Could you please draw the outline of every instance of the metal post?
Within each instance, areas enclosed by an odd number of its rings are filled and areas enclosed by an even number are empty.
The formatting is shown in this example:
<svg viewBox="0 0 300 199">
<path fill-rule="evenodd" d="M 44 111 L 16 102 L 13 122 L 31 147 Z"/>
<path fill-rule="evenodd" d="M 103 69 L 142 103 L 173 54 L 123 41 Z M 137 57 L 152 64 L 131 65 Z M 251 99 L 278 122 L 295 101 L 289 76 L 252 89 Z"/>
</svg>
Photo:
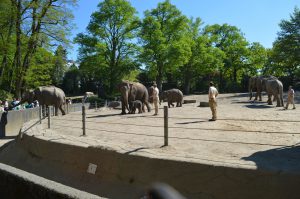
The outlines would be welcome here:
<svg viewBox="0 0 300 199">
<path fill-rule="evenodd" d="M 97 101 L 95 101 L 95 110 L 97 110 Z"/>
<path fill-rule="evenodd" d="M 52 116 L 55 116 L 55 108 L 56 107 L 52 106 Z"/>
<path fill-rule="evenodd" d="M 168 106 L 164 106 L 164 146 L 168 146 Z"/>
<path fill-rule="evenodd" d="M 85 107 L 83 104 L 82 109 L 82 124 L 83 128 L 82 126 L 83 132 L 83 136 L 87 135 L 86 134 L 86 126 L 85 122 L 86 118 Z"/>
<path fill-rule="evenodd" d="M 42 108 L 43 107 L 39 106 L 39 123 L 42 124 Z"/>
<path fill-rule="evenodd" d="M 48 127 L 50 130 L 50 120 L 51 116 L 50 107 L 49 106 L 47 107 L 48 113 Z"/>
<path fill-rule="evenodd" d="M 47 114 L 46 111 L 47 113 L 46 106 L 47 105 L 42 105 L 43 113 L 43 118 L 46 118 Z"/>
</svg>

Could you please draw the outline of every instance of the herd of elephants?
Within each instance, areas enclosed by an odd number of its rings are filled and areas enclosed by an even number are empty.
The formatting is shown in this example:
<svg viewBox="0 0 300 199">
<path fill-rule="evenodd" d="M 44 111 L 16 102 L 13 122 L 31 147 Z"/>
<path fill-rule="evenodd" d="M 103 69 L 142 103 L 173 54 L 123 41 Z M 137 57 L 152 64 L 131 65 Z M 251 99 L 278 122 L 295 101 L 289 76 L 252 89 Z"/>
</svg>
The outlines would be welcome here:
<svg viewBox="0 0 300 199">
<path fill-rule="evenodd" d="M 128 113 L 135 113 L 137 108 L 139 113 L 145 112 L 144 106 L 146 106 L 149 113 L 151 110 L 150 105 L 149 98 L 152 94 L 151 89 L 147 89 L 143 84 L 135 82 L 123 81 L 116 86 L 121 94 L 121 104 L 122 110 L 121 114 L 126 114 L 126 110 L 128 110 Z M 51 105 L 55 107 L 55 115 L 58 115 L 58 110 L 59 108 L 64 116 L 65 112 L 63 106 L 66 102 L 66 98 L 65 94 L 63 90 L 54 86 L 43 86 L 36 89 L 26 92 L 18 105 L 26 102 L 31 103 L 36 100 L 38 100 L 39 104 L 49 106 Z M 255 100 L 259 99 L 261 102 L 261 95 L 262 91 L 266 92 L 268 96 L 268 104 L 272 105 L 271 97 L 274 96 L 274 100 L 276 99 L 278 107 L 283 105 L 283 85 L 281 81 L 277 78 L 273 76 L 254 76 L 249 79 L 249 83 L 250 101 L 252 97 L 252 91 L 256 91 Z M 170 109 L 170 105 L 174 106 L 173 102 L 177 103 L 176 107 L 177 106 L 182 106 L 183 97 L 183 93 L 178 89 L 171 89 L 161 93 L 160 100 L 167 101 Z"/>
</svg>

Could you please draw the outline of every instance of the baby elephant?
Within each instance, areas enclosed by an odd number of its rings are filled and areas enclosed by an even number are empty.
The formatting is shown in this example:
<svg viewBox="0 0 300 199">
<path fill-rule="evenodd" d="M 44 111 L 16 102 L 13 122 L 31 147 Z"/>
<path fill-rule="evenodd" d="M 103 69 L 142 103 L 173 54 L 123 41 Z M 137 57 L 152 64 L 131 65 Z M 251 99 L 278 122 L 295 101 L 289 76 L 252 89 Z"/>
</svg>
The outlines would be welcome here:
<svg viewBox="0 0 300 199">
<path fill-rule="evenodd" d="M 142 107 L 143 105 L 141 101 L 139 100 L 134 100 L 136 101 L 131 101 L 130 104 L 130 112 L 131 114 L 135 114 L 136 110 L 137 109 L 138 109 L 138 113 L 142 113 Z"/>
<path fill-rule="evenodd" d="M 174 106 L 173 102 L 177 103 L 176 107 L 181 107 L 182 105 L 183 97 L 183 93 L 178 89 L 171 89 L 166 91 L 165 91 L 162 93 L 161 100 L 164 100 L 168 102 L 168 105 L 169 109 L 171 104 L 173 108 Z"/>
</svg>

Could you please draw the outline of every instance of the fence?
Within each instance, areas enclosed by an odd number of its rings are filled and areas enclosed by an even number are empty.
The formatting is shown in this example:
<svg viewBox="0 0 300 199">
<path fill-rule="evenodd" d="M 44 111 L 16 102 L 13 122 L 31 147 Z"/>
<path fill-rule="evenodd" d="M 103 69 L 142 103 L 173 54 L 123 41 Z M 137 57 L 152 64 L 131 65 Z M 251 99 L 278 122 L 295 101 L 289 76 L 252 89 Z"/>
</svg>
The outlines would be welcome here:
<svg viewBox="0 0 300 199">
<path fill-rule="evenodd" d="M 52 120 L 58 120 L 62 121 L 61 126 L 68 124 L 68 122 L 76 122 L 66 127 L 75 128 L 82 131 L 79 133 L 83 136 L 89 135 L 89 131 L 105 132 L 109 132 L 113 133 L 138 135 L 152 137 L 161 138 L 161 142 L 165 146 L 169 146 L 169 139 L 193 140 L 206 141 L 215 141 L 203 138 L 194 138 L 179 136 L 169 135 L 169 129 L 178 131 L 178 129 L 194 131 L 194 130 L 215 131 L 220 131 L 224 132 L 228 131 L 232 132 L 241 130 L 226 129 L 216 128 L 205 128 L 186 126 L 175 126 L 173 125 L 169 126 L 169 119 L 183 120 L 186 119 L 202 119 L 200 118 L 186 118 L 173 116 L 169 117 L 168 108 L 166 105 L 163 109 L 164 113 L 160 116 L 146 116 L 142 114 L 137 116 L 129 115 L 129 118 L 140 117 L 152 117 L 164 122 L 162 125 L 158 125 L 138 124 L 132 124 L 128 122 L 123 123 L 121 122 L 106 122 L 103 120 L 92 120 L 91 118 L 99 117 L 99 114 L 91 114 L 92 112 L 87 113 L 87 109 L 95 109 L 95 111 L 99 110 L 99 104 L 95 103 L 87 103 L 82 106 L 83 103 L 73 104 L 66 108 L 67 112 L 81 112 L 81 118 L 72 119 L 61 117 L 53 117 L 54 113 L 53 107 L 50 107 L 48 111 L 48 117 L 45 124 L 48 123 L 47 128 L 56 128 L 58 129 L 55 123 L 52 124 Z M 7 116 L 1 118 L 1 124 L 2 122 L 2 118 L 5 118 L 10 122 L 5 121 L 8 124 L 13 121 L 16 121 L 13 123 L 16 130 L 15 135 L 17 135 L 19 130 L 22 123 L 31 119 L 37 119 L 39 115 L 38 109 L 29 109 L 23 112 L 21 111 L 9 112 Z M 110 125 L 117 126 L 115 125 L 132 126 L 129 128 L 134 129 L 134 126 L 141 127 L 137 133 L 132 133 L 132 131 L 123 132 L 121 131 L 116 131 L 112 128 L 101 129 L 101 127 Z M 284 134 L 290 136 L 299 133 L 291 132 L 269 132 L 265 130 L 243 130 L 243 132 L 254 133 L 277 134 Z M 221 142 L 245 144 L 270 145 L 274 146 L 276 145 L 267 143 L 262 143 L 246 142 L 240 141 L 238 142 L 228 141 L 224 140 L 214 140 L 217 142 Z M 147 134 L 143 131 L 150 128 L 161 128 L 158 134 Z M 249 120 L 240 118 L 239 121 L 249 121 L 254 122 L 258 121 L 269 122 L 275 122 L 278 120 Z M 7 131 L 11 126 L 7 125 L 3 132 Z M 12 117 L 15 114 L 22 118 L 18 118 L 16 119 Z M 294 122 L 299 123 L 300 121 L 279 121 L 282 122 Z M 276 146 L 285 146 L 284 144 L 277 144 Z M 187 124 L 184 122 L 180 122 L 176 124 Z M 101 125 L 91 125 L 92 123 L 97 124 L 103 124 Z M 226 120 L 238 120 L 228 118 Z M 9 136 L 8 132 L 3 136 Z M 219 120 L 224 120 L 224 119 L 219 118 Z M 123 130 L 123 127 L 118 128 Z M 156 133 L 159 131 L 152 131 Z M 104 116 L 109 117 L 110 115 Z M 64 130 L 64 128 L 59 129 Z M 92 128 L 96 126 L 96 128 Z M 145 129 L 141 128 L 145 127 Z"/>
<path fill-rule="evenodd" d="M 82 136 L 86 136 L 86 122 L 87 124 L 86 115 L 87 117 L 86 111 L 87 107 L 91 107 L 96 110 L 98 109 L 97 103 L 93 104 L 89 104 L 89 106 L 82 105 L 81 109 L 82 113 Z M 168 146 L 168 128 L 168 107 L 166 106 L 164 106 L 164 128 L 163 126 L 164 132 L 164 146 Z M 47 115 L 48 121 L 48 128 L 51 128 L 51 115 L 53 115 L 51 110 L 49 107 L 48 112 L 49 114 Z M 79 123 L 79 120 L 71 120 L 74 121 L 78 121 Z M 89 120 L 88 122 L 90 122 Z"/>
<path fill-rule="evenodd" d="M 33 119 L 39 119 L 40 115 L 40 111 L 38 107 L 35 107 L 35 108 L 19 110 L 15 110 L 6 112 L 0 112 L 0 137 L 6 137 L 19 135 L 18 134 L 23 124 L 24 123 L 29 121 Z M 82 105 L 81 103 L 78 103 L 74 104 L 67 105 L 63 108 L 68 112 L 72 112 L 81 111 Z M 54 108 L 50 106 L 50 111 L 53 116 L 54 114 Z M 85 106 L 88 107 L 90 106 L 90 103 L 86 103 Z"/>
</svg>

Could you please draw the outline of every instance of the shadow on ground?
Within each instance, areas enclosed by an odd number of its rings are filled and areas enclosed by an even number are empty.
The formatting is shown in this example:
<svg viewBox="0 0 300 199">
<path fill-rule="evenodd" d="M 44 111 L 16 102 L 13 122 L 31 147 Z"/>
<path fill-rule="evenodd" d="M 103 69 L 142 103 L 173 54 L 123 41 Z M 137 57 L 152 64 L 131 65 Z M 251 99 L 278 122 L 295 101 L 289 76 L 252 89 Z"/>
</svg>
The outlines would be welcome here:
<svg viewBox="0 0 300 199">
<path fill-rule="evenodd" d="M 261 104 L 251 104 L 249 105 L 245 105 L 245 107 L 253 109 L 261 109 L 270 108 L 274 108 L 272 106 Z"/>
<path fill-rule="evenodd" d="M 98 118 L 101 117 L 99 118 L 103 117 L 107 117 L 118 116 L 122 115 L 119 113 L 117 114 L 113 114 L 99 115 L 91 116 L 87 116 L 87 118 Z"/>
<path fill-rule="evenodd" d="M 205 121 L 203 120 L 199 121 L 195 121 L 187 122 L 175 123 L 178 124 L 188 124 L 197 123 L 208 122 L 208 120 Z"/>
<path fill-rule="evenodd" d="M 12 144 L 16 142 L 16 140 L 12 138 L 15 138 L 15 136 L 9 136 L 7 137 L 1 138 L 0 140 L 13 139 L 13 140 L 7 142 L 1 146 L 0 147 L 0 153 L 7 147 Z"/>
<path fill-rule="evenodd" d="M 241 158 L 244 160 L 249 161 L 250 161 L 254 162 L 257 166 L 258 169 L 266 170 L 270 170 L 284 172 L 300 173 L 300 146 L 286 146 L 288 147 L 283 147 L 269 150 L 265 151 L 256 152 L 250 156 Z"/>
</svg>

